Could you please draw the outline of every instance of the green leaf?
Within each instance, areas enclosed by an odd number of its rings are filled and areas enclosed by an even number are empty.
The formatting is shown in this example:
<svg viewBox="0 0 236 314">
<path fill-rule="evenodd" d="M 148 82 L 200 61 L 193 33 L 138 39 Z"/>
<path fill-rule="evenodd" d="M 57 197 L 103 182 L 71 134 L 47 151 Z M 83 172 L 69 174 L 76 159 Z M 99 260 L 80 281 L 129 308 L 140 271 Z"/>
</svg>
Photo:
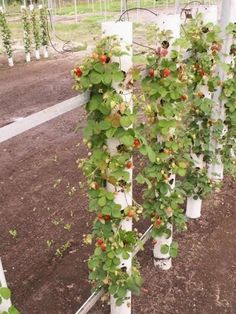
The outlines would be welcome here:
<svg viewBox="0 0 236 314">
<path fill-rule="evenodd" d="M 3 299 L 9 299 L 11 297 L 11 293 L 10 289 L 9 289 L 6 287 L 1 287 L 0 290 L 0 295 L 1 295 Z"/>
<path fill-rule="evenodd" d="M 97 72 L 102 73 L 103 73 L 104 69 L 103 65 L 100 63 L 96 63 L 93 67 Z"/>
<path fill-rule="evenodd" d="M 101 197 L 100 199 L 99 197 L 98 204 L 98 205 L 102 207 L 105 206 L 106 202 L 106 198 L 105 197 Z"/>
<path fill-rule="evenodd" d="M 89 88 L 90 84 L 90 81 L 88 77 L 82 76 L 80 80 L 80 83 L 82 87 L 86 89 Z"/>
<path fill-rule="evenodd" d="M 128 116 L 122 116 L 120 120 L 120 122 L 121 126 L 125 128 L 129 127 L 132 123 L 132 121 L 130 117 Z"/>
<path fill-rule="evenodd" d="M 183 168 L 178 168 L 178 172 L 177 170 L 178 174 L 178 175 L 182 176 L 182 177 L 186 175 L 187 170 Z"/>
<path fill-rule="evenodd" d="M 169 247 L 166 243 L 165 245 L 162 245 L 160 250 L 162 254 L 167 254 L 169 251 Z"/>
<path fill-rule="evenodd" d="M 121 216 L 121 212 L 119 208 L 115 207 L 113 208 L 112 209 L 111 213 L 112 217 L 116 218 L 120 218 Z"/>
<path fill-rule="evenodd" d="M 11 314 L 20 314 L 20 313 L 13 305 L 11 306 L 10 306 L 9 310 L 8 308 L 8 313 Z"/>
<path fill-rule="evenodd" d="M 151 147 L 147 147 L 147 151 L 148 157 L 149 159 L 152 163 L 156 161 L 156 155 L 154 151 L 153 151 Z"/>
<path fill-rule="evenodd" d="M 98 72 L 93 71 L 93 73 L 92 71 L 89 77 L 92 84 L 96 84 L 95 85 L 100 83 L 102 79 L 101 73 L 100 75 Z"/>
<path fill-rule="evenodd" d="M 107 120 L 103 120 L 105 121 L 101 121 L 99 124 L 99 128 L 102 130 L 108 130 L 111 126 L 111 122 Z"/>
<path fill-rule="evenodd" d="M 165 195 L 168 193 L 169 189 L 168 187 L 170 187 L 165 183 L 161 183 L 160 186 L 160 192 Z"/>
<path fill-rule="evenodd" d="M 121 143 L 127 146 L 133 146 L 134 141 L 134 137 L 130 135 L 125 135 L 121 137 L 120 140 Z"/>
<path fill-rule="evenodd" d="M 107 85 L 111 84 L 112 80 L 112 76 L 111 73 L 107 72 L 106 71 L 103 75 L 102 79 L 103 83 Z"/>
<path fill-rule="evenodd" d="M 119 71 L 120 72 L 114 72 L 113 75 L 113 80 L 117 82 L 121 82 L 124 78 L 124 76 L 123 72 Z"/>
</svg>

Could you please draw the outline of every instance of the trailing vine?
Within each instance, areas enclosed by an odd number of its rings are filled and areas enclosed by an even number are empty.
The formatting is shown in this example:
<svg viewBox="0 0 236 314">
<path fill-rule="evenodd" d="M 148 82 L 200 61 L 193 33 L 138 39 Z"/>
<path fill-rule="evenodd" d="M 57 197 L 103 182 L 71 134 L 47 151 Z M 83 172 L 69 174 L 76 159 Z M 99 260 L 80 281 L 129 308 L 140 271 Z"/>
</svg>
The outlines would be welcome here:
<svg viewBox="0 0 236 314">
<path fill-rule="evenodd" d="M 224 148 L 222 152 L 223 156 L 223 161 L 226 169 L 231 170 L 231 168 L 235 168 L 236 152 L 236 144 L 235 140 L 236 136 L 236 105 L 235 107 L 236 99 L 236 82 L 235 84 L 236 78 L 236 25 L 232 23 L 232 24 L 228 25 L 227 30 L 228 35 L 232 36 L 233 40 L 233 43 L 230 50 L 231 62 L 229 65 L 227 76 L 228 76 L 223 85 L 223 88 L 221 98 L 224 103 L 225 109 L 225 114 L 226 118 L 224 122 L 226 126 L 227 130 L 225 137 L 225 142 Z"/>
<path fill-rule="evenodd" d="M 216 66 L 220 64 L 220 58 L 219 53 L 221 50 L 222 41 L 220 37 L 220 28 L 211 23 L 204 25 L 202 21 L 202 16 L 199 15 L 184 26 L 184 36 L 182 40 L 190 55 L 186 60 L 186 64 L 188 68 L 189 78 L 188 91 L 190 111 L 187 121 L 187 132 L 188 136 L 191 141 L 191 153 L 193 161 L 193 167 L 188 168 L 186 179 L 183 184 L 188 196 L 192 196 L 196 199 L 206 197 L 212 191 L 213 183 L 208 179 L 207 170 L 207 165 L 216 162 L 216 152 L 213 148 L 213 143 L 218 143 L 221 139 L 223 127 L 223 122 L 214 112 L 217 104 L 212 100 L 211 93 L 215 92 L 218 86 L 222 84 L 219 77 L 216 73 Z"/>
<path fill-rule="evenodd" d="M 85 91 L 89 90 L 91 94 L 90 100 L 86 106 L 87 116 L 87 124 L 84 134 L 84 142 L 90 150 L 89 158 L 80 161 L 79 165 L 83 168 L 84 173 L 88 179 L 88 192 L 90 200 L 89 205 L 89 210 L 95 213 L 96 217 L 94 221 L 92 234 L 88 235 L 85 240 L 88 244 L 96 240 L 94 253 L 89 259 L 90 279 L 94 289 L 104 286 L 107 291 L 115 297 L 117 305 L 121 305 L 124 301 L 128 290 L 138 294 L 142 281 L 137 263 L 133 263 L 130 274 L 125 267 L 120 267 L 121 259 L 128 259 L 139 242 L 139 234 L 135 231 L 124 231 L 121 226 L 121 221 L 132 217 L 136 218 L 141 211 L 139 207 L 129 206 L 121 211 L 121 206 L 115 202 L 116 191 L 122 190 L 126 194 L 130 189 L 130 179 L 129 169 L 133 167 L 131 159 L 133 150 L 140 148 L 140 142 L 131 126 L 135 119 L 135 112 L 130 111 L 130 106 L 114 88 L 113 84 L 121 84 L 125 89 L 129 88 L 125 82 L 126 76 L 121 70 L 117 62 L 113 62 L 111 58 L 122 56 L 119 40 L 113 36 L 102 39 L 98 44 L 92 55 L 80 66 L 73 70 L 73 75 L 75 79 L 75 89 Z M 114 138 L 118 139 L 119 145 L 115 154 L 109 152 L 107 142 Z M 107 182 L 114 187 L 115 193 L 111 192 L 106 189 Z"/>
<path fill-rule="evenodd" d="M 29 11 L 25 8 L 22 8 L 22 18 L 24 34 L 24 45 L 25 53 L 30 53 L 31 43 L 31 23 Z"/>
<path fill-rule="evenodd" d="M 31 12 L 31 19 L 33 34 L 35 46 L 36 51 L 37 50 L 39 50 L 41 45 L 41 40 L 40 27 L 39 14 L 38 10 L 34 9 Z"/>
<path fill-rule="evenodd" d="M 141 129 L 142 139 L 142 145 L 140 152 L 148 157 L 148 162 L 142 173 L 137 176 L 137 181 L 141 184 L 146 183 L 148 188 L 144 193 L 144 215 L 151 218 L 153 225 L 152 235 L 154 238 L 165 234 L 170 236 L 169 223 L 176 225 L 178 229 L 186 229 L 185 218 L 181 205 L 184 201 L 184 195 L 182 190 L 178 186 L 173 175 L 185 176 L 189 163 L 188 153 L 189 141 L 185 135 L 184 118 L 189 110 L 186 104 L 188 99 L 187 92 L 187 81 L 186 68 L 181 62 L 181 53 L 176 50 L 169 51 L 170 39 L 170 31 L 165 32 L 161 32 L 158 36 L 160 43 L 156 50 L 150 53 L 147 58 L 147 62 L 148 76 L 143 79 L 142 84 L 142 88 L 146 102 L 145 110 L 147 121 Z M 161 249 L 163 254 L 169 253 L 171 257 L 176 257 L 178 245 L 174 242 L 170 246 L 164 245 Z"/>
<path fill-rule="evenodd" d="M 48 28 L 47 13 L 47 9 L 44 7 L 42 7 L 39 12 L 40 12 L 40 21 L 41 37 L 41 42 L 43 46 L 48 47 L 49 42 L 48 33 Z"/>
<path fill-rule="evenodd" d="M 9 26 L 6 19 L 6 15 L 4 12 L 0 11 L 0 29 L 2 38 L 3 46 L 5 50 L 8 57 L 9 58 L 13 57 L 12 56 L 13 50 L 12 51 L 11 33 Z"/>
</svg>

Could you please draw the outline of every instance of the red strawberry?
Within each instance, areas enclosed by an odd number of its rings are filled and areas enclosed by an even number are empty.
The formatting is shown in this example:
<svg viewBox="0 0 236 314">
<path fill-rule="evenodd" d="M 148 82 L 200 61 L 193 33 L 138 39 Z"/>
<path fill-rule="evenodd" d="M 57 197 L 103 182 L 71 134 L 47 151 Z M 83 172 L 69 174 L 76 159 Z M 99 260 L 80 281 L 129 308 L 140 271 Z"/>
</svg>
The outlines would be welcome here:
<svg viewBox="0 0 236 314">
<path fill-rule="evenodd" d="M 132 162 L 130 161 L 129 160 L 126 164 L 126 168 L 131 169 L 133 166 Z"/>
<path fill-rule="evenodd" d="M 98 218 L 99 219 L 103 219 L 103 215 L 100 213 L 99 212 L 97 216 Z"/>
<path fill-rule="evenodd" d="M 105 221 L 109 221 L 111 218 L 111 216 L 109 215 L 104 215 L 104 217 L 103 217 Z"/>
<path fill-rule="evenodd" d="M 103 244 L 103 240 L 102 239 L 99 239 L 98 238 L 97 243 L 99 246 Z"/>
<path fill-rule="evenodd" d="M 154 77 L 155 73 L 154 69 L 149 69 L 149 75 L 150 77 Z"/>
<path fill-rule="evenodd" d="M 79 67 L 74 70 L 75 75 L 79 77 L 83 75 L 81 74 L 83 74 L 81 69 Z"/>
<path fill-rule="evenodd" d="M 127 216 L 131 218 L 135 216 L 135 211 L 134 210 L 130 210 L 127 215 Z"/>
<path fill-rule="evenodd" d="M 182 95 L 181 98 L 182 101 L 186 101 L 188 98 L 188 96 L 186 95 Z"/>
<path fill-rule="evenodd" d="M 104 251 L 106 250 L 106 244 L 104 243 L 103 242 L 100 246 L 101 250 Z"/>
<path fill-rule="evenodd" d="M 134 145 L 136 148 L 140 148 L 141 147 L 141 143 L 140 143 L 139 139 L 136 138 L 134 141 Z"/>
<path fill-rule="evenodd" d="M 105 55 L 101 55 L 99 58 L 101 63 L 104 64 L 107 62 L 107 56 Z"/>
<path fill-rule="evenodd" d="M 168 68 L 165 68 L 163 71 L 163 77 L 165 77 L 165 78 L 169 76 L 171 72 Z"/>
<path fill-rule="evenodd" d="M 200 76 L 203 77 L 205 75 L 205 71 L 203 69 L 199 69 L 199 71 L 198 71 Z"/>
<path fill-rule="evenodd" d="M 162 222 L 160 218 L 161 217 L 157 218 L 157 219 L 155 223 L 156 226 L 159 227 L 160 227 L 160 226 Z"/>
</svg>

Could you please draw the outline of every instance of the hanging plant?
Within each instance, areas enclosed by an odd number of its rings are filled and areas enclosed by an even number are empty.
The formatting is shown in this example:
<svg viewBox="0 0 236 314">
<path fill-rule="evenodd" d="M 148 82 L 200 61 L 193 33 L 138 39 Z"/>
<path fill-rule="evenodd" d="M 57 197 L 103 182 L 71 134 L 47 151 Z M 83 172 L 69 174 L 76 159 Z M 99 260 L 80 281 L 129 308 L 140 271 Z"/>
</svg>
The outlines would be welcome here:
<svg viewBox="0 0 236 314">
<path fill-rule="evenodd" d="M 236 140 L 235 142 L 236 134 L 236 105 L 235 107 L 236 99 L 236 90 L 235 86 L 236 76 L 236 25 L 232 23 L 227 28 L 227 33 L 232 37 L 233 41 L 230 51 L 231 62 L 228 69 L 228 77 L 224 83 L 221 98 L 224 104 L 225 108 L 225 114 L 226 118 L 224 122 L 225 123 L 227 132 L 225 132 L 224 137 L 223 161 L 226 169 L 230 170 L 235 167 L 236 155 Z"/>
<path fill-rule="evenodd" d="M 115 202 L 116 191 L 122 191 L 127 194 L 130 189 L 130 179 L 129 169 L 133 167 L 131 159 L 133 150 L 139 148 L 139 141 L 136 137 L 134 129 L 130 127 L 135 120 L 135 112 L 131 111 L 129 105 L 114 88 L 113 84 L 125 85 L 125 75 L 121 70 L 118 63 L 112 61 L 111 57 L 118 57 L 122 56 L 119 40 L 115 37 L 106 37 L 100 41 L 93 53 L 82 65 L 74 69 L 72 73 L 75 79 L 75 90 L 80 91 L 90 90 L 90 100 L 86 106 L 87 116 L 87 124 L 84 134 L 84 141 L 90 151 L 89 158 L 82 160 L 79 164 L 88 180 L 89 193 L 89 211 L 94 212 L 96 216 L 94 221 L 92 234 L 88 235 L 85 240 L 88 244 L 95 240 L 95 250 L 88 263 L 90 273 L 89 277 L 95 290 L 102 285 L 116 300 L 116 305 L 121 305 L 124 301 L 128 291 L 138 293 L 142 281 L 137 264 L 133 263 L 131 273 L 127 271 L 126 267 L 120 267 L 121 259 L 129 259 L 135 247 L 140 242 L 137 231 L 126 231 L 122 229 L 121 222 L 132 217 L 138 219 L 141 209 L 135 206 L 128 206 L 122 211 L 120 205 Z M 107 142 L 114 138 L 118 139 L 119 145 L 116 154 L 109 153 Z M 107 183 L 114 187 L 114 192 L 108 191 L 106 187 Z"/>
<path fill-rule="evenodd" d="M 220 28 L 210 23 L 205 25 L 202 20 L 202 16 L 199 15 L 184 26 L 184 36 L 185 46 L 188 50 L 189 56 L 186 60 L 190 80 L 188 86 L 188 92 L 190 109 L 187 121 L 187 134 L 191 142 L 191 152 L 193 163 L 193 168 L 188 168 L 186 181 L 183 185 L 188 195 L 190 194 L 190 184 L 193 188 L 193 194 L 201 199 L 207 196 L 213 186 L 212 182 L 208 180 L 206 168 L 210 163 L 214 163 L 216 158 L 216 152 L 213 148 L 213 144 L 219 142 L 221 138 L 224 125 L 222 120 L 214 113 L 217 104 L 212 100 L 212 93 L 216 91 L 218 86 L 222 84 L 219 77 L 216 73 L 216 66 L 220 64 L 220 58 L 219 53 L 221 50 L 222 41 L 220 37 Z M 195 186 L 196 182 L 199 186 Z"/>
<path fill-rule="evenodd" d="M 4 12 L 0 11 L 0 29 L 2 38 L 3 46 L 9 59 L 12 58 L 12 47 L 11 36 L 11 32 L 8 24 L 6 19 L 6 15 Z"/>
<path fill-rule="evenodd" d="M 189 141 L 185 134 L 184 118 L 189 109 L 186 104 L 188 99 L 186 86 L 188 78 L 186 74 L 186 67 L 180 62 L 181 58 L 181 53 L 176 50 L 168 51 L 170 32 L 162 33 L 158 35 L 161 40 L 161 45 L 154 51 L 149 54 L 147 58 L 147 62 L 148 76 L 143 79 L 142 84 L 142 90 L 144 94 L 146 104 L 145 109 L 147 120 L 141 129 L 142 138 L 141 136 L 142 145 L 139 151 L 148 157 L 147 165 L 137 179 L 140 184 L 147 183 L 147 189 L 144 193 L 144 215 L 151 218 L 153 225 L 152 235 L 154 238 L 166 235 L 166 238 L 171 237 L 171 226 L 176 225 L 178 229 L 186 229 L 185 218 L 181 205 L 184 201 L 184 195 L 182 191 L 175 182 L 175 175 L 184 176 L 189 165 L 188 151 Z M 161 248 L 161 254 L 169 254 L 172 258 L 177 255 L 177 245 L 175 241 L 174 243 L 164 244 Z"/>
<path fill-rule="evenodd" d="M 22 7 L 22 18 L 24 34 L 24 49 L 26 54 L 30 54 L 31 50 L 31 23 L 29 11 L 24 7 L 23 9 Z"/>
<path fill-rule="evenodd" d="M 44 47 L 48 47 L 49 42 L 48 33 L 48 28 L 47 13 L 47 9 L 43 7 L 39 9 L 40 15 L 40 20 L 41 38 L 41 42 Z"/>
<path fill-rule="evenodd" d="M 40 28 L 39 11 L 35 9 L 32 9 L 31 12 L 31 19 L 33 35 L 35 47 L 36 58 L 38 59 L 40 58 L 39 54 L 39 50 L 41 46 L 41 39 Z"/>
</svg>

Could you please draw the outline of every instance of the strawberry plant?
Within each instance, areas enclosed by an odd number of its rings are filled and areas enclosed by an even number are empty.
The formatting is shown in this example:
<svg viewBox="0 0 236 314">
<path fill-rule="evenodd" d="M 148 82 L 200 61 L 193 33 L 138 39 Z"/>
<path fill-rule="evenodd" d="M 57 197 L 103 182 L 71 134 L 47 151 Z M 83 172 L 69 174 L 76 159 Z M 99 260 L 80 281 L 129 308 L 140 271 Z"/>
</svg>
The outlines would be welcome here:
<svg viewBox="0 0 236 314">
<path fill-rule="evenodd" d="M 188 168 L 186 181 L 183 185 L 189 196 L 190 192 L 190 185 L 193 189 L 193 194 L 201 198 L 207 196 L 210 192 L 212 186 L 207 177 L 207 173 L 204 169 L 207 164 L 214 163 L 216 158 L 216 153 L 213 148 L 213 144 L 220 141 L 223 129 L 223 122 L 214 112 L 217 104 L 212 99 L 212 93 L 216 91 L 218 86 L 222 84 L 219 77 L 216 73 L 216 66 L 220 64 L 220 57 L 219 53 L 221 49 L 222 43 L 220 36 L 220 31 L 219 27 L 212 24 L 203 24 L 201 15 L 198 15 L 197 17 L 185 25 L 183 41 L 189 53 L 189 57 L 186 60 L 186 65 L 188 69 L 189 82 L 188 87 L 189 109 L 189 115 L 187 121 L 187 134 L 191 142 L 191 155 L 194 155 L 193 162 L 193 168 Z M 200 168 L 196 159 L 203 160 Z"/>
<path fill-rule="evenodd" d="M 49 43 L 48 32 L 48 28 L 47 13 L 47 9 L 43 7 L 39 10 L 40 17 L 40 21 L 41 37 L 41 42 L 43 46 L 47 47 Z"/>
<path fill-rule="evenodd" d="M 127 193 L 130 189 L 130 175 L 128 170 L 132 167 L 131 157 L 134 149 L 139 149 L 140 145 L 139 139 L 136 137 L 135 130 L 131 127 L 135 120 L 135 111 L 131 111 L 129 103 L 123 100 L 122 96 L 115 90 L 114 85 L 122 86 L 122 89 L 129 89 L 130 80 L 125 81 L 126 75 L 120 68 L 119 63 L 112 61 L 112 58 L 122 56 L 119 40 L 114 36 L 101 39 L 91 56 L 85 59 L 84 63 L 73 70 L 72 74 L 75 80 L 74 88 L 78 91 L 90 91 L 90 100 L 86 106 L 87 116 L 87 125 L 84 132 L 84 142 L 90 151 L 89 158 L 80 161 L 80 166 L 88 180 L 89 207 L 90 211 L 95 213 L 96 217 L 93 224 L 93 233 L 85 238 L 87 243 L 95 242 L 95 250 L 88 263 L 90 271 L 89 277 L 95 290 L 103 285 L 108 292 L 115 297 L 117 305 L 121 305 L 125 299 L 128 290 L 137 293 L 142 282 L 137 265 L 133 264 L 131 272 L 125 267 L 121 267 L 121 259 L 129 259 L 135 247 L 139 242 L 138 233 L 134 231 L 124 231 L 121 226 L 121 221 L 139 216 L 137 206 L 128 206 L 122 211 L 120 205 L 115 202 L 115 195 L 120 191 Z M 108 150 L 108 141 L 114 138 L 118 140 L 117 152 L 113 154 Z M 106 184 L 111 184 L 114 188 L 114 192 L 107 191 Z"/>
<path fill-rule="evenodd" d="M 228 73 L 228 77 L 223 84 L 223 88 L 221 98 L 224 104 L 225 108 L 225 114 L 226 118 L 224 122 L 227 128 L 227 132 L 224 137 L 224 148 L 222 152 L 223 154 L 223 158 L 224 164 L 227 169 L 231 169 L 235 162 L 236 146 L 235 137 L 236 139 L 236 107 L 235 109 L 236 95 L 235 83 L 236 77 L 236 52 L 234 43 L 236 38 L 236 24 L 230 24 L 227 28 L 227 32 L 233 39 L 233 43 L 230 50 L 231 62 L 229 65 Z"/>
<path fill-rule="evenodd" d="M 3 46 L 5 50 L 8 57 L 9 58 L 13 57 L 12 56 L 12 47 L 11 36 L 11 32 L 6 19 L 6 14 L 0 10 L 0 30 L 2 38 Z"/>
<path fill-rule="evenodd" d="M 30 19 L 29 12 L 26 8 L 22 8 L 22 18 L 24 34 L 24 45 L 25 53 L 30 53 L 31 41 L 31 23 Z"/>
<path fill-rule="evenodd" d="M 31 12 L 31 16 L 32 30 L 34 39 L 35 49 L 38 50 L 40 49 L 41 43 L 40 25 L 39 16 L 38 10 L 34 9 Z"/>
<path fill-rule="evenodd" d="M 147 63 L 148 75 L 142 80 L 142 90 L 144 94 L 146 121 L 144 125 L 140 127 L 142 145 L 139 152 L 148 157 L 147 165 L 137 177 L 138 183 L 148 185 L 144 193 L 144 215 L 151 218 L 153 225 L 152 237 L 165 235 L 166 234 L 170 236 L 169 223 L 174 224 L 180 229 L 185 229 L 185 218 L 181 205 L 184 201 L 184 196 L 177 183 L 175 185 L 175 175 L 184 176 L 189 165 L 188 150 L 189 144 L 189 140 L 185 135 L 185 128 L 184 123 L 185 117 L 188 111 L 187 100 L 187 84 L 186 68 L 181 62 L 181 52 L 174 50 L 168 51 L 167 45 L 170 41 L 170 34 L 161 32 L 161 47 L 158 47 L 147 56 Z M 163 255 L 169 251 L 171 256 L 175 257 L 177 252 L 177 245 L 173 242 L 170 246 L 165 245 L 161 248 Z M 160 52 L 165 48 L 165 53 Z"/>
</svg>

